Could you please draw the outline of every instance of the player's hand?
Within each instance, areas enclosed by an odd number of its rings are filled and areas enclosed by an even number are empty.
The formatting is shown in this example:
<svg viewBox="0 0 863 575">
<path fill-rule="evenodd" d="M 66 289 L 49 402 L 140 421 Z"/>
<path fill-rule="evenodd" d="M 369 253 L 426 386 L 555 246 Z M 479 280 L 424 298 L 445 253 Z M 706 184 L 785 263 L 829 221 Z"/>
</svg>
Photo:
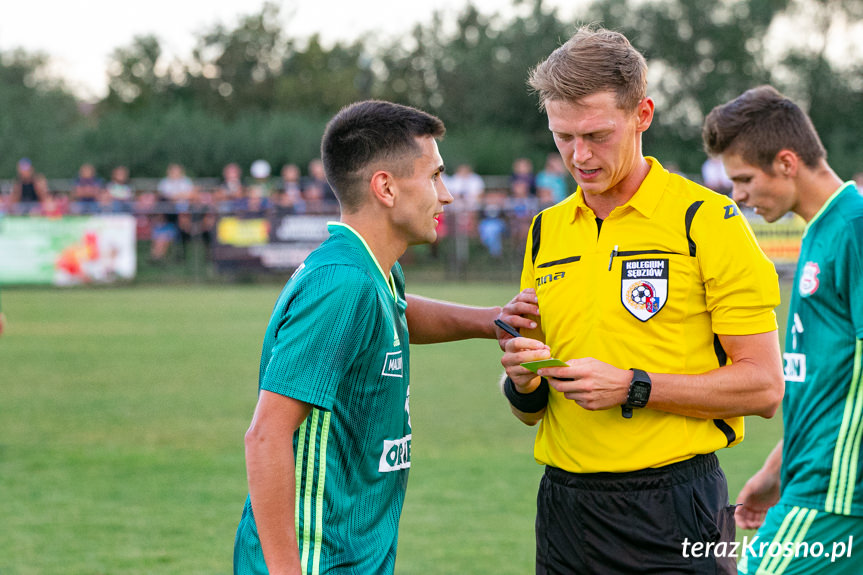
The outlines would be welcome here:
<svg viewBox="0 0 863 575">
<path fill-rule="evenodd" d="M 503 307 L 497 319 L 500 319 L 518 329 L 533 329 L 537 326 L 536 321 L 527 316 L 539 317 L 538 300 L 534 288 L 528 288 L 518 293 L 512 300 Z M 501 349 L 505 350 L 506 342 L 514 338 L 498 327 L 495 327 L 495 332 Z"/>
<path fill-rule="evenodd" d="M 592 358 L 582 358 L 565 361 L 569 367 L 554 367 L 541 369 L 538 373 L 549 380 L 549 385 L 569 399 L 574 401 L 583 408 L 589 410 L 601 410 L 620 406 L 626 401 L 632 376 L 632 370 L 624 370 Z"/>
<path fill-rule="evenodd" d="M 763 524 L 767 511 L 778 502 L 780 495 L 780 478 L 778 473 L 773 473 L 762 469 L 750 478 L 744 486 L 739 495 L 737 501 L 738 505 L 735 512 L 735 518 L 737 526 L 742 529 L 757 529 Z"/>
<path fill-rule="evenodd" d="M 551 358 L 550 348 L 540 341 L 524 337 L 518 338 L 509 338 L 504 347 L 505 353 L 500 361 L 519 393 L 530 393 L 539 385 L 540 379 L 535 373 L 521 366 L 521 363 Z"/>
</svg>

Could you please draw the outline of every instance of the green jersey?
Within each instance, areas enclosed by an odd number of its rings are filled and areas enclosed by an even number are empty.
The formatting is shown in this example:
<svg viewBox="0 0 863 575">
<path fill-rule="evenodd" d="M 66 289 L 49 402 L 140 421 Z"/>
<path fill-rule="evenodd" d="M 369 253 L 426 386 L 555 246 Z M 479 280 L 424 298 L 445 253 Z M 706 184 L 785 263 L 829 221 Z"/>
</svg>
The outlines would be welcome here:
<svg viewBox="0 0 863 575">
<path fill-rule="evenodd" d="M 330 223 L 330 238 L 314 251 L 286 284 L 275 306 L 264 340 L 258 387 L 311 404 L 312 412 L 293 436 L 296 471 L 295 524 L 303 573 L 392 573 L 395 561 L 398 527 L 410 467 L 409 352 L 403 273 L 398 262 L 386 276 L 363 239 L 345 224 Z M 247 500 L 235 543 L 234 572 L 241 575 L 267 573 L 249 499 Z"/>
<path fill-rule="evenodd" d="M 784 358 L 786 388 L 783 402 L 784 444 L 781 482 L 783 503 L 844 515 L 863 516 L 863 458 L 860 453 L 863 434 L 863 264 L 863 198 L 850 181 L 837 191 L 808 224 L 802 242 L 789 311 Z"/>
</svg>

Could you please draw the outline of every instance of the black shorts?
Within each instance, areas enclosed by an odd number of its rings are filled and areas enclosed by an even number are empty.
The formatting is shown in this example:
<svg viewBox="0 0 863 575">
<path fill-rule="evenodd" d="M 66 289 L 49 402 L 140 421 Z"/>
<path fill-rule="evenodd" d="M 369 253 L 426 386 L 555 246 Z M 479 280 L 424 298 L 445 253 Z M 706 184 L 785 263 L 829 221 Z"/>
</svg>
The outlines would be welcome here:
<svg viewBox="0 0 863 575">
<path fill-rule="evenodd" d="M 729 506 L 726 479 L 713 453 L 663 467 L 624 473 L 575 474 L 548 466 L 540 484 L 537 504 L 536 537 L 537 543 L 536 574 L 610 575 L 615 574 L 736 574 L 735 558 L 703 552 L 708 543 L 731 542 L 735 540 L 734 506 Z M 691 553 L 694 543 L 701 543 L 701 553 Z"/>
</svg>

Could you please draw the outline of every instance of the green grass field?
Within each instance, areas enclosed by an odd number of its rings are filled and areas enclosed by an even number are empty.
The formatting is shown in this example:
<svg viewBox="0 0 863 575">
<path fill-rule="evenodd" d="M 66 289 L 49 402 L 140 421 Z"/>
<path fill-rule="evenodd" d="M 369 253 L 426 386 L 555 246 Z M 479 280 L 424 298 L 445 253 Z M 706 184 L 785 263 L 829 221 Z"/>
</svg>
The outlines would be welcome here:
<svg viewBox="0 0 863 575">
<path fill-rule="evenodd" d="M 0 348 L 0 575 L 51 574 L 230 574 L 234 532 L 246 494 L 242 438 L 254 408 L 261 338 L 280 285 L 215 287 L 183 286 L 100 289 L 4 289 L 3 304 L 9 323 Z M 402 519 L 397 574 L 525 574 L 533 571 L 534 496 L 542 469 L 532 459 L 533 430 L 515 421 L 497 387 L 500 353 L 494 341 L 471 341 L 413 348 L 411 403 L 413 430 L 411 482 Z M 728 477 L 732 499 L 781 434 L 781 421 L 750 419 L 744 444 L 720 454 Z M 494 284 L 409 284 L 415 293 L 481 305 L 507 302 L 517 286 Z"/>
</svg>

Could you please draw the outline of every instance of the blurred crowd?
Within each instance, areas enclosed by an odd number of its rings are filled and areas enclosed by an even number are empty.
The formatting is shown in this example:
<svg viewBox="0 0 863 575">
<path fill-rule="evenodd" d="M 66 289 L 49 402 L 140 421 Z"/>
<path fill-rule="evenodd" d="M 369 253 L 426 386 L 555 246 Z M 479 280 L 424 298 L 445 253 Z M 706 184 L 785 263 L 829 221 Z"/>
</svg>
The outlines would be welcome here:
<svg viewBox="0 0 863 575">
<path fill-rule="evenodd" d="M 200 238 L 208 249 L 212 243 L 218 217 L 226 215 L 246 218 L 294 214 L 338 214 L 338 202 L 325 178 L 322 162 L 316 158 L 307 165 L 307 175 L 303 176 L 300 167 L 294 164 L 285 164 L 277 178 L 272 174 L 270 164 L 263 159 L 251 163 L 248 177 L 244 177 L 243 169 L 237 162 L 224 165 L 221 180 L 192 180 L 180 163 L 173 163 L 168 166 L 164 177 L 144 184 L 131 182 L 128 168 L 121 166 L 114 167 L 107 181 L 98 175 L 93 165 L 83 164 L 68 191 L 50 190 L 48 180 L 37 171 L 30 159 L 24 158 L 17 163 L 17 174 L 8 193 L 0 197 L 0 214 L 51 217 L 61 217 L 69 215 L 130 214 L 136 217 L 138 239 L 151 241 L 150 258 L 155 261 L 163 260 L 172 244 L 180 244 L 184 251 L 189 241 Z"/>
<path fill-rule="evenodd" d="M 221 181 L 203 183 L 188 178 L 182 165 L 176 162 L 169 165 L 163 178 L 151 184 L 133 186 L 126 166 L 116 166 L 107 181 L 97 174 L 93 165 L 83 163 L 69 191 L 62 192 L 50 189 L 46 178 L 37 172 L 29 159 L 23 158 L 17 164 L 17 173 L 10 192 L 0 198 L 0 213 L 16 215 L 49 216 L 186 211 L 195 207 L 200 211 L 221 214 L 258 214 L 273 210 L 294 213 L 337 213 L 337 201 L 325 178 L 321 161 L 316 159 L 308 164 L 308 176 L 302 177 L 300 169 L 296 164 L 287 164 L 281 169 L 281 178 L 272 178 L 270 164 L 264 160 L 255 161 L 250 168 L 250 178 L 244 178 L 242 167 L 235 162 L 224 166 Z"/>
<path fill-rule="evenodd" d="M 0 214 L 57 217 L 69 215 L 130 214 L 136 216 L 138 240 L 150 240 L 150 258 L 155 261 L 163 260 L 172 245 L 179 245 L 182 254 L 190 240 L 200 239 L 208 250 L 215 235 L 217 217 L 226 215 L 248 218 L 297 214 L 338 215 L 338 202 L 326 179 L 321 159 L 314 159 L 306 166 L 305 175 L 297 164 L 286 163 L 276 176 L 267 160 L 258 160 L 250 164 L 247 177 L 240 163 L 224 165 L 220 179 L 192 180 L 180 163 L 169 164 L 162 179 L 130 181 L 129 169 L 117 165 L 105 181 L 91 164 L 83 164 L 69 190 L 63 191 L 51 190 L 47 179 L 37 171 L 29 159 L 23 158 L 17 164 L 17 174 L 10 191 L 0 197 Z M 559 154 L 548 154 L 538 172 L 532 160 L 523 157 L 514 159 L 509 177 L 482 177 L 466 162 L 444 175 L 445 182 L 454 199 L 440 225 L 438 236 L 458 235 L 479 240 L 492 258 L 503 258 L 507 245 L 523 245 L 533 216 L 540 211 L 563 200 L 575 189 Z M 731 184 L 717 159 L 708 159 L 702 167 L 702 180 L 706 186 L 730 196 Z"/>
</svg>

